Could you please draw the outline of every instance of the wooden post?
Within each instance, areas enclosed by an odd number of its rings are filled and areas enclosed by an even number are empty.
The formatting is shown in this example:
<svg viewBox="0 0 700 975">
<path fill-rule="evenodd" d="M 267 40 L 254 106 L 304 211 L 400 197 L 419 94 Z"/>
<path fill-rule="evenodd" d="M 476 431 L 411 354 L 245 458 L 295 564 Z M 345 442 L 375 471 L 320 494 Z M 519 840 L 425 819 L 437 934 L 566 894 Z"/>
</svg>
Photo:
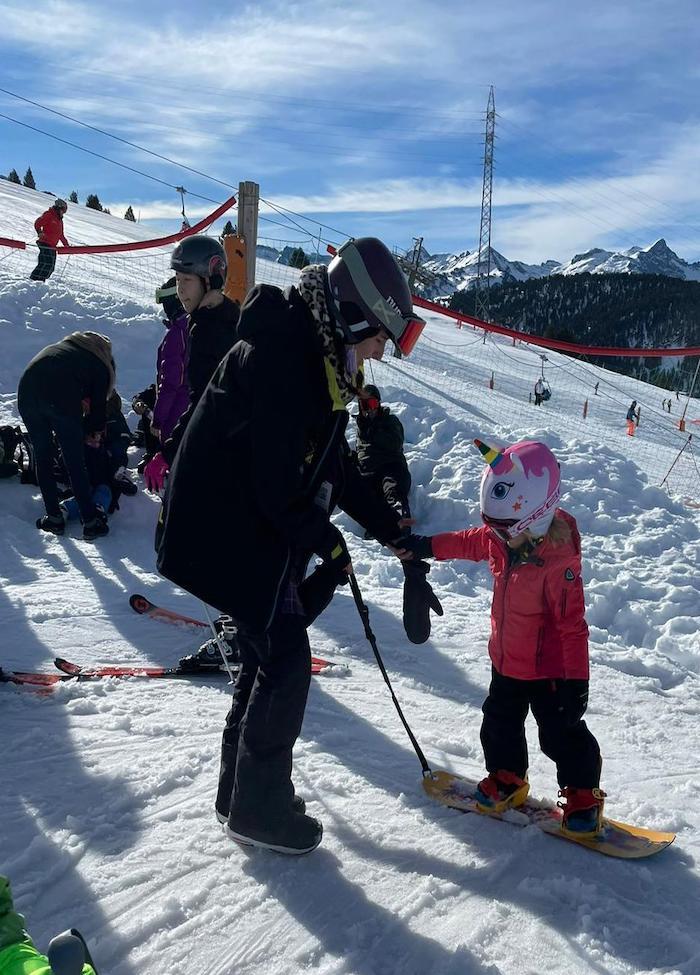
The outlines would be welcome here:
<svg viewBox="0 0 700 975">
<path fill-rule="evenodd" d="M 583 419 L 587 418 L 588 408 L 588 400 L 587 398 L 584 402 L 583 411 Z"/>
<path fill-rule="evenodd" d="M 492 390 L 494 389 L 494 373 L 492 370 L 491 377 L 489 383 L 489 389 Z"/>
<path fill-rule="evenodd" d="M 255 285 L 259 198 L 259 185 L 251 181 L 239 182 L 238 205 L 238 232 L 245 242 L 245 270 L 246 293 Z"/>
</svg>

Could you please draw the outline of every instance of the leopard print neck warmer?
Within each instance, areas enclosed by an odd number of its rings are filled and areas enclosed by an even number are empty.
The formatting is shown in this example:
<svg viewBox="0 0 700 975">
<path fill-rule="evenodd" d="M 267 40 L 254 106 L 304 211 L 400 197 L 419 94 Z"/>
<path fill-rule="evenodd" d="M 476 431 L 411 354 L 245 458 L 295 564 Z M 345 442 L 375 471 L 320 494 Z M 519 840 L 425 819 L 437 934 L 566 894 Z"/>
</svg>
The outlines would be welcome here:
<svg viewBox="0 0 700 975">
<path fill-rule="evenodd" d="M 338 395 L 344 407 L 357 395 L 357 388 L 362 379 L 360 370 L 351 367 L 355 357 L 346 357 L 342 331 L 336 322 L 328 306 L 326 294 L 326 278 L 327 270 L 324 265 L 310 265 L 302 269 L 297 289 L 310 310 L 322 345 L 327 374 L 331 371 L 337 388 L 331 391 L 331 396 Z"/>
</svg>

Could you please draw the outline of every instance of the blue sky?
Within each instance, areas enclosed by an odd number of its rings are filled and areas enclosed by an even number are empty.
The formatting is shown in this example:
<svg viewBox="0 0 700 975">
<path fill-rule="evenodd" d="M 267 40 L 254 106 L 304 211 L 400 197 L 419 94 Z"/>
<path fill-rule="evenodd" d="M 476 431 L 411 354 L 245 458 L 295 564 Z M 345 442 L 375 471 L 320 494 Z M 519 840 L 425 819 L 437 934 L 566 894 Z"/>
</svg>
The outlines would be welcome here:
<svg viewBox="0 0 700 975">
<path fill-rule="evenodd" d="M 302 240 L 322 231 L 322 239 L 338 241 L 349 235 L 374 234 L 406 249 L 421 234 L 430 253 L 476 248 L 479 228 L 484 116 L 489 85 L 495 85 L 497 120 L 492 244 L 509 258 L 533 262 L 567 258 L 590 247 L 623 248 L 664 237 L 683 258 L 700 260 L 700 22 L 695 1 L 573 4 L 407 0 L 243 4 L 220 2 L 85 3 L 60 0 L 0 1 L 0 87 L 139 144 L 234 186 L 243 178 L 258 181 L 263 198 L 305 216 L 293 218 L 265 209 L 261 237 Z M 169 186 L 127 171 L 0 117 L 0 172 L 33 170 L 39 188 L 63 194 L 95 192 L 118 215 L 131 203 L 142 218 L 168 230 L 179 223 L 179 197 L 170 186 L 185 185 L 189 216 L 198 217 L 213 207 L 195 194 L 220 202 L 231 192 L 225 186 L 181 169 L 0 92 L 0 113 L 154 176 Z"/>
</svg>

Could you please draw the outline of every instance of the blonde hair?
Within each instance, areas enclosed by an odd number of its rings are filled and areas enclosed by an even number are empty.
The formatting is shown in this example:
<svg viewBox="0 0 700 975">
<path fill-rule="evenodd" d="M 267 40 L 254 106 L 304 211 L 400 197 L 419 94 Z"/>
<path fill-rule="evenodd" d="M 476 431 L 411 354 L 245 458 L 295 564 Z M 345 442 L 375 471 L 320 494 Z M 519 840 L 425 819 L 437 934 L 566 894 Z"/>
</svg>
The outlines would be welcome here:
<svg viewBox="0 0 700 975">
<path fill-rule="evenodd" d="M 560 516 L 555 514 L 553 519 L 545 536 L 546 540 L 555 546 L 567 543 L 571 540 L 572 534 L 570 526 L 565 519 Z"/>
</svg>

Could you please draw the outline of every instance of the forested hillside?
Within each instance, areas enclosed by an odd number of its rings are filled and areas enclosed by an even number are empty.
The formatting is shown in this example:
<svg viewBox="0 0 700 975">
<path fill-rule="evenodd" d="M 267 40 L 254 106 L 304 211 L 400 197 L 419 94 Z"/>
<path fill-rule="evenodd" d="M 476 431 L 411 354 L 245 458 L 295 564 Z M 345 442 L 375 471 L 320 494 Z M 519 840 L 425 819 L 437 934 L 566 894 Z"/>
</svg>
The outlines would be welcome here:
<svg viewBox="0 0 700 975">
<path fill-rule="evenodd" d="M 658 275 L 584 273 L 570 276 L 557 275 L 542 279 L 508 283 L 491 290 L 491 320 L 522 331 L 589 345 L 651 348 L 700 346 L 700 283 Z M 668 388 L 684 389 L 695 366 L 695 360 L 687 357 L 679 364 L 677 360 L 592 358 L 592 361 Z M 454 293 L 451 303 L 453 309 L 474 315 L 474 291 Z"/>
</svg>

